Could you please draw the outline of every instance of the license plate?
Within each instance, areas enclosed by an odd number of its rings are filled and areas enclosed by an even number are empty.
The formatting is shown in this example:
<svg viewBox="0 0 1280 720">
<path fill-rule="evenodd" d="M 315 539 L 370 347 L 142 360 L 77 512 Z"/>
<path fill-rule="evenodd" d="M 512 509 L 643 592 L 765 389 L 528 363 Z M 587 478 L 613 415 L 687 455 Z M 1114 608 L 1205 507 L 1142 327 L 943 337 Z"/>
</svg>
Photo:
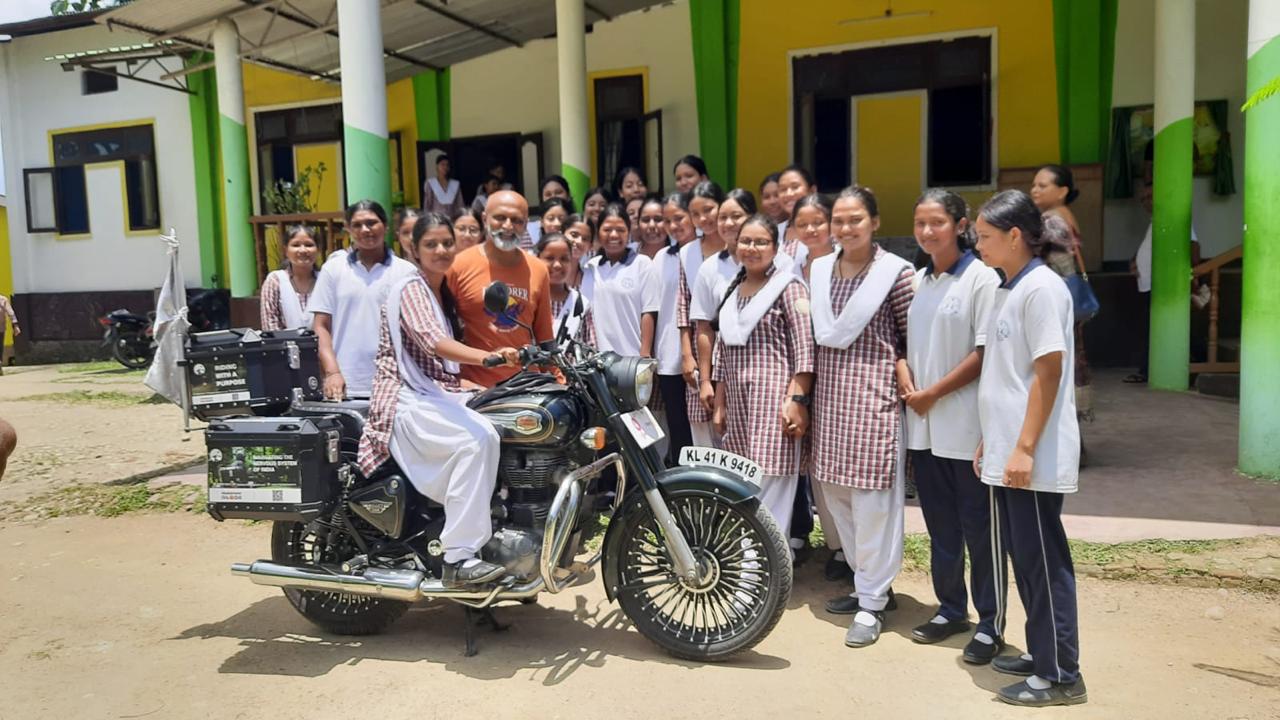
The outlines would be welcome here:
<svg viewBox="0 0 1280 720">
<path fill-rule="evenodd" d="M 685 466 L 698 466 L 715 467 L 728 471 L 753 484 L 759 486 L 763 475 L 761 469 L 758 464 L 742 456 L 716 448 L 696 446 L 687 446 L 682 449 L 678 464 Z"/>
<path fill-rule="evenodd" d="M 639 410 L 627 413 L 622 416 L 623 421 L 634 440 L 642 449 L 651 446 L 665 437 L 664 432 L 648 407 Z"/>
</svg>

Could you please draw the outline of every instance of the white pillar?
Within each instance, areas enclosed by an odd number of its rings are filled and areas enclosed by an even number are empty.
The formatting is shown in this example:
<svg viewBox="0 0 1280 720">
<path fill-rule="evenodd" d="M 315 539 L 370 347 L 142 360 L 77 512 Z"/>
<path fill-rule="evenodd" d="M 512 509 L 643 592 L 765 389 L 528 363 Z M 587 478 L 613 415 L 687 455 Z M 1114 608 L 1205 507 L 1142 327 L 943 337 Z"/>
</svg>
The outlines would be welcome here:
<svg viewBox="0 0 1280 720">
<path fill-rule="evenodd" d="M 590 151 L 588 119 L 584 0 L 556 0 L 556 13 L 560 131 L 561 147 L 561 174 L 569 181 L 571 194 L 580 208 L 590 183 Z M 531 203 L 538 203 L 541 198 L 530 198 Z"/>
<path fill-rule="evenodd" d="M 347 203 L 369 198 L 378 201 L 390 212 L 391 206 L 390 162 L 389 158 L 385 69 L 383 59 L 384 49 L 382 38 L 380 0 L 337 0 L 344 132 L 344 169 L 348 194 Z"/>
<path fill-rule="evenodd" d="M 1190 324 L 1190 239 L 1192 192 L 1192 117 L 1194 109 L 1195 47 L 1195 0 L 1158 0 L 1155 7 L 1155 98 L 1152 277 L 1149 382 L 1152 387 L 1169 390 L 1186 390 L 1189 382 Z"/>
<path fill-rule="evenodd" d="M 252 208 L 247 139 L 244 115 L 244 99 L 239 36 L 236 25 L 229 18 L 217 21 L 212 38 L 213 42 L 219 118 L 219 140 L 223 182 L 222 193 L 231 292 L 234 297 L 248 297 L 257 293 L 258 279 L 253 234 L 248 223 Z"/>
</svg>

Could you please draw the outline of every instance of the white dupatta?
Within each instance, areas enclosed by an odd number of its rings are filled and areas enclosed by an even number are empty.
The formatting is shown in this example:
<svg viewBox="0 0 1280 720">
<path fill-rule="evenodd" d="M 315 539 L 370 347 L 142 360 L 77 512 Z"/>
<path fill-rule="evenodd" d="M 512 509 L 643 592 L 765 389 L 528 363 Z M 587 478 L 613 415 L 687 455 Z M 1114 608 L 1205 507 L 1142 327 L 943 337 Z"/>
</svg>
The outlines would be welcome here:
<svg viewBox="0 0 1280 720">
<path fill-rule="evenodd" d="M 460 189 L 460 184 L 458 180 L 454 179 L 450 179 L 446 188 L 441 186 L 437 177 L 431 177 L 428 181 L 434 195 L 438 202 L 444 205 L 451 205 Z"/>
<path fill-rule="evenodd" d="M 743 346 L 758 324 L 791 282 L 797 279 L 788 269 L 775 268 L 771 277 L 739 311 L 738 305 L 740 286 L 734 290 L 725 301 L 720 310 L 719 321 L 719 332 L 721 338 L 727 346 Z"/>
<path fill-rule="evenodd" d="M 407 354 L 403 342 L 401 320 L 401 297 L 405 288 L 411 283 L 417 282 L 423 284 L 437 318 L 444 329 L 450 327 L 438 300 L 420 275 L 415 274 L 396 283 L 391 288 L 386 303 L 386 314 L 389 332 L 395 351 L 402 383 L 418 395 L 432 395 L 443 391 L 439 384 L 422 370 L 414 359 Z M 461 366 L 456 362 L 440 358 L 445 370 L 451 374 L 458 374 Z"/>
<path fill-rule="evenodd" d="M 292 283 L 289 270 L 273 270 L 277 277 L 277 284 L 279 295 L 279 302 L 282 318 L 283 327 L 287 329 L 305 328 L 310 329 L 313 323 L 313 313 L 306 311 L 302 304 L 301 300 Z"/>
<path fill-rule="evenodd" d="M 838 349 L 846 349 L 860 336 L 881 306 L 903 270 L 911 266 L 907 261 L 887 251 L 872 263 L 866 278 L 848 301 L 838 317 L 834 315 L 831 298 L 832 278 L 841 254 L 839 251 L 815 259 L 811 267 L 811 311 L 815 342 L 820 345 Z"/>
</svg>

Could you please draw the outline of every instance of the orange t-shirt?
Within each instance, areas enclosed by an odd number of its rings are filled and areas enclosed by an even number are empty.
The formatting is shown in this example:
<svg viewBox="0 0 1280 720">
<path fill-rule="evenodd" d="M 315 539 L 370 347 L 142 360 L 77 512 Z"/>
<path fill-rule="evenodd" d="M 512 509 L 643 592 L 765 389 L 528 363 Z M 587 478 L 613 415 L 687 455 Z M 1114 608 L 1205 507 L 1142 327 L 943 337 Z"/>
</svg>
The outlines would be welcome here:
<svg viewBox="0 0 1280 720">
<path fill-rule="evenodd" d="M 523 262 L 510 267 L 491 262 L 484 252 L 485 245 L 478 245 L 464 251 L 457 256 L 447 277 L 447 283 L 457 302 L 458 312 L 463 322 L 465 345 L 484 350 L 493 350 L 503 347 L 522 347 L 530 343 L 529 333 L 517 321 L 533 328 L 538 343 L 554 339 L 549 276 L 545 264 L 536 257 L 521 252 Z M 473 365 L 462 365 L 462 377 L 487 387 L 516 374 L 517 368 L 489 368 Z M 500 280 L 510 286 L 510 298 L 507 311 L 495 316 L 484 309 L 484 292 L 490 283 Z"/>
</svg>

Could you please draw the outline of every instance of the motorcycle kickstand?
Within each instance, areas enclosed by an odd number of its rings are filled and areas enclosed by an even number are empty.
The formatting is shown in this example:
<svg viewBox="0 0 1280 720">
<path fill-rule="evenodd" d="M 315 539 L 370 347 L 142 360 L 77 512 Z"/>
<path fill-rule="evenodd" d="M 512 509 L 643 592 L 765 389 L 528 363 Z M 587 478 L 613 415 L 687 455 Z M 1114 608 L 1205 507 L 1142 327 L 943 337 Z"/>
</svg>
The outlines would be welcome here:
<svg viewBox="0 0 1280 720">
<path fill-rule="evenodd" d="M 500 624 L 491 608 L 476 609 L 468 606 L 464 606 L 465 616 L 464 626 L 465 630 L 465 646 L 464 657 L 474 657 L 478 652 L 475 639 L 475 630 L 478 626 L 486 624 L 492 628 L 494 632 L 503 632 L 510 628 L 510 624 Z"/>
</svg>

